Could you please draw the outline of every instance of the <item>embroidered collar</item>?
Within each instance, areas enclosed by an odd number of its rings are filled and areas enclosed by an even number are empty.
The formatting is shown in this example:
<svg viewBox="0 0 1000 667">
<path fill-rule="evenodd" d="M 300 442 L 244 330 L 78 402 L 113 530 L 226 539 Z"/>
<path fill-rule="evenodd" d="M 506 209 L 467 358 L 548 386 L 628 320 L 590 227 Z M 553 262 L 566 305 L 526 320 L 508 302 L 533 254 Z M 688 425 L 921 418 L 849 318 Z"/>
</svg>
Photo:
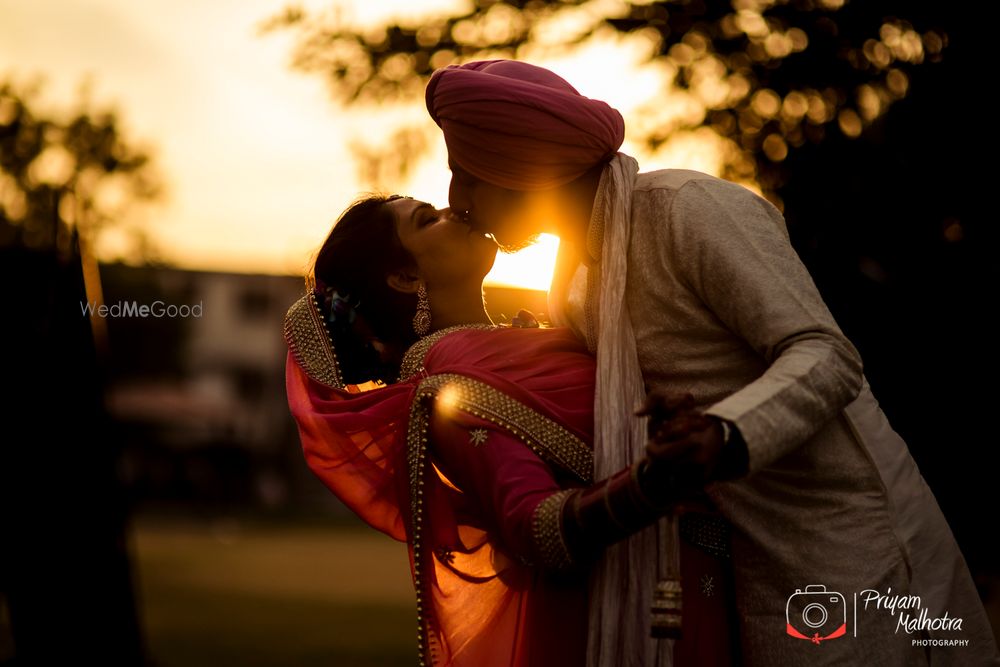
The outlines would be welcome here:
<svg viewBox="0 0 1000 667">
<path fill-rule="evenodd" d="M 301 366 L 310 377 L 319 382 L 338 389 L 345 389 L 336 356 L 326 324 L 322 318 L 314 295 L 311 291 L 298 299 L 287 311 L 284 322 L 283 334 L 290 351 Z"/>
<path fill-rule="evenodd" d="M 489 330 L 501 328 L 500 325 L 480 323 L 474 324 L 462 324 L 449 327 L 433 332 L 421 338 L 410 347 L 404 355 L 400 369 L 399 380 L 406 380 L 421 372 L 426 355 L 433 346 L 448 334 L 463 330 Z"/>
</svg>

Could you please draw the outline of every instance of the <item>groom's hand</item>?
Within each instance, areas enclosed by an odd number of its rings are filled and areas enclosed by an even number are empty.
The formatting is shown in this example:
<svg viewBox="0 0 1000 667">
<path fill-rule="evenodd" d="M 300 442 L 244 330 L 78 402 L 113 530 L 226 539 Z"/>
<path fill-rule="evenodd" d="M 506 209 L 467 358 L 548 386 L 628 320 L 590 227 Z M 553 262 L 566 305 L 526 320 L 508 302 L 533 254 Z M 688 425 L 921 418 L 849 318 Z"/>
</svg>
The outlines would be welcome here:
<svg viewBox="0 0 1000 667">
<path fill-rule="evenodd" d="M 724 443 L 724 432 L 720 421 L 715 417 L 704 415 L 696 410 L 693 395 L 686 393 L 669 392 L 657 393 L 648 394 L 645 404 L 636 414 L 649 417 L 646 452 L 653 466 L 673 470 L 673 477 L 691 490 L 697 490 L 713 479 L 723 455 Z"/>
</svg>

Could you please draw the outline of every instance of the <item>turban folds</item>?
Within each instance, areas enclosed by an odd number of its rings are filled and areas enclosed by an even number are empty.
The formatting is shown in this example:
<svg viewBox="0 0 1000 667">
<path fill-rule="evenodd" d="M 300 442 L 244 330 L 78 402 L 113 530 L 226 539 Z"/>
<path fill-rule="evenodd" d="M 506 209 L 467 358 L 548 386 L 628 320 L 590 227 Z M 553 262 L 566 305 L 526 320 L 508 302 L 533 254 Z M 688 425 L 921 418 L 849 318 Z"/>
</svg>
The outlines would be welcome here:
<svg viewBox="0 0 1000 667">
<path fill-rule="evenodd" d="M 582 96 L 568 82 L 548 70 L 523 62 L 508 60 L 489 60 L 449 66 L 433 73 L 426 90 L 426 105 L 431 116 L 442 129 L 451 160 L 477 178 L 495 185 L 514 190 L 544 190 L 569 183 L 615 155 L 624 138 L 624 123 L 620 113 L 605 103 Z"/>
</svg>

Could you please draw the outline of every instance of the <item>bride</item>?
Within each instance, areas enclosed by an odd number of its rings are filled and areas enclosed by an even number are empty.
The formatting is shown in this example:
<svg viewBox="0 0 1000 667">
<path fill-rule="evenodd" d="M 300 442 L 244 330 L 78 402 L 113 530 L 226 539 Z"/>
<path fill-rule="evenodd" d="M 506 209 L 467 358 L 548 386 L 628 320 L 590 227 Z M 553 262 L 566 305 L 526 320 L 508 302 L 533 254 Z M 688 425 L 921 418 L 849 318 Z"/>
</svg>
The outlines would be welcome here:
<svg viewBox="0 0 1000 667">
<path fill-rule="evenodd" d="M 308 465 L 332 492 L 371 526 L 408 544 L 415 591 L 421 664 L 470 665 L 585 665 L 588 568 L 605 547 L 652 523 L 675 505 L 682 491 L 652 446 L 644 458 L 606 480 L 591 480 L 595 362 L 568 329 L 538 327 L 530 318 L 516 318 L 517 327 L 493 325 L 483 305 L 482 282 L 494 262 L 497 245 L 447 211 L 403 196 L 370 196 L 351 205 L 340 218 L 318 253 L 305 295 L 289 309 L 284 326 L 288 352 L 286 387 Z M 689 603 L 685 588 L 685 640 L 675 644 L 675 658 L 682 648 L 706 665 L 730 663 L 726 594 Z M 661 611 L 651 619 L 660 636 L 678 636 L 680 592 L 666 592 Z M 722 585 L 723 569 L 704 553 L 682 552 L 682 566 L 717 567 Z M 698 636 L 700 624 L 712 630 Z"/>
</svg>

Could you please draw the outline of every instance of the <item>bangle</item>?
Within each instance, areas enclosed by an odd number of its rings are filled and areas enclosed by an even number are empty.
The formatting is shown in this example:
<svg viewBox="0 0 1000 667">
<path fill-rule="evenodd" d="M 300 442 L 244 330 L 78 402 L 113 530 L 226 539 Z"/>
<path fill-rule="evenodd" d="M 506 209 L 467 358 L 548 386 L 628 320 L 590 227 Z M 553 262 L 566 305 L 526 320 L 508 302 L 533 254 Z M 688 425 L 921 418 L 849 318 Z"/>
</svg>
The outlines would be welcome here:
<svg viewBox="0 0 1000 667">
<path fill-rule="evenodd" d="M 723 433 L 723 444 L 726 445 L 730 442 L 732 434 L 733 428 L 727 420 L 719 418 L 719 422 L 721 425 Z"/>
<path fill-rule="evenodd" d="M 674 503 L 656 500 L 656 493 L 662 494 L 669 489 L 650 489 L 649 471 L 650 463 L 649 458 L 642 458 L 631 466 L 631 475 L 632 487 L 638 497 L 638 501 L 648 509 L 654 511 L 663 511 Z M 660 480 L 662 485 L 670 486 L 667 480 Z"/>
<path fill-rule="evenodd" d="M 737 427 L 730 422 L 720 419 L 723 431 L 723 446 L 718 464 L 713 474 L 714 479 L 723 481 L 739 478 L 749 473 L 749 454 L 746 442 Z"/>
</svg>

